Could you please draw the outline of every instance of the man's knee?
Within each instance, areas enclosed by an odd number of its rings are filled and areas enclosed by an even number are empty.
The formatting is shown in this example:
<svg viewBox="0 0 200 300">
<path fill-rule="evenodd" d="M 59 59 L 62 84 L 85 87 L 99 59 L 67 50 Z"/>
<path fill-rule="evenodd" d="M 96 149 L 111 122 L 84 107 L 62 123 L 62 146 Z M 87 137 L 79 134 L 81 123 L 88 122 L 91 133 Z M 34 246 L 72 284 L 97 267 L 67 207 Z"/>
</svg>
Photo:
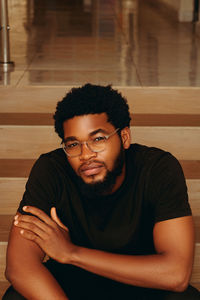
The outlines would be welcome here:
<svg viewBox="0 0 200 300">
<path fill-rule="evenodd" d="M 2 299 L 3 300 L 26 300 L 23 296 L 18 293 L 11 285 L 7 290 Z"/>
</svg>

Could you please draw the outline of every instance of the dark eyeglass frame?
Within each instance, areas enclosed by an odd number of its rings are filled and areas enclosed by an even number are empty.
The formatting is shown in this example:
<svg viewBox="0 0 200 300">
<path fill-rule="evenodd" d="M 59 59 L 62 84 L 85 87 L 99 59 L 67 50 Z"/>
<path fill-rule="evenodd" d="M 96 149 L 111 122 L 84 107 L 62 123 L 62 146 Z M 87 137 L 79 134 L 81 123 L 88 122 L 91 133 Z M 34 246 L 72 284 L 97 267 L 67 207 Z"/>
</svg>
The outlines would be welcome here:
<svg viewBox="0 0 200 300">
<path fill-rule="evenodd" d="M 78 142 L 81 147 L 84 143 L 86 145 L 89 150 L 95 153 L 97 153 L 101 152 L 105 150 L 105 147 L 103 150 L 99 150 L 95 151 L 91 149 L 89 144 L 90 140 L 79 142 L 81 141 L 76 140 L 76 142 Z M 77 157 L 81 155 L 82 153 L 82 146 L 80 149 L 80 153 L 76 155 L 72 155 L 67 152 L 66 149 L 65 142 L 63 141 L 61 142 L 62 148 L 67 156 L 72 157 Z M 103 137 L 105 140 L 106 143 L 109 138 L 120 130 L 120 128 L 117 128 L 116 130 L 107 135 L 104 135 Z"/>
</svg>

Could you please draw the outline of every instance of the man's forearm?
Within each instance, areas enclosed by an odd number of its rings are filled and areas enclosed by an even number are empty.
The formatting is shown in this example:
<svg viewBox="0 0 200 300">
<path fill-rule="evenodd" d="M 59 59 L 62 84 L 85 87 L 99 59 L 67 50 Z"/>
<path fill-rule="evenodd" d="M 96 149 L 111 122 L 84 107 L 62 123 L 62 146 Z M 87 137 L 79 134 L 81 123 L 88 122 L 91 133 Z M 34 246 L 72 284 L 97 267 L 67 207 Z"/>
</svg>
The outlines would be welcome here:
<svg viewBox="0 0 200 300">
<path fill-rule="evenodd" d="M 138 256 L 124 255 L 114 254 L 102 251 L 84 248 L 80 247 L 73 256 L 71 263 L 76 266 L 105 277 L 127 284 L 144 287 L 151 288 L 170 290 L 182 290 L 182 278 L 178 277 L 181 272 L 180 267 L 181 268 L 180 264 L 173 263 L 172 258 L 168 257 L 163 254 L 159 254 L 143 256 Z"/>
<path fill-rule="evenodd" d="M 21 270 L 17 269 L 14 273 L 14 270 L 7 275 L 8 279 L 16 290 L 27 299 L 34 300 L 67 300 L 67 297 L 60 286 L 56 280 L 44 265 L 37 263 L 33 265 L 21 266 Z"/>
<path fill-rule="evenodd" d="M 21 233 L 25 240 L 34 241 L 47 255 L 61 263 L 74 265 L 99 275 L 127 284 L 144 287 L 177 291 L 182 291 L 187 287 L 191 273 L 194 254 L 194 233 L 192 217 L 190 216 L 177 218 L 156 223 L 154 227 L 154 244 L 157 254 L 153 255 L 139 256 L 114 254 L 98 250 L 84 248 L 74 245 L 71 241 L 67 227 L 61 223 L 56 214 L 55 208 L 51 209 L 52 220 L 45 213 L 38 209 L 33 207 L 25 207 L 26 211 L 31 213 L 38 217 L 26 216 L 20 216 L 15 220 L 15 225 L 24 229 Z"/>
</svg>

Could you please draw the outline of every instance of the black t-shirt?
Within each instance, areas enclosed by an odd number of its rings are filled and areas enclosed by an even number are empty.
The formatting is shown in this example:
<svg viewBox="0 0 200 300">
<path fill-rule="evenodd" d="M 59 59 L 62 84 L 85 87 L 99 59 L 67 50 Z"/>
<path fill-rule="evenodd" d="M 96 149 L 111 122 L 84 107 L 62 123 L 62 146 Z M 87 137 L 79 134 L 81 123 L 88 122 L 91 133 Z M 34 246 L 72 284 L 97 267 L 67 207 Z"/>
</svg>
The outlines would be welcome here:
<svg viewBox="0 0 200 300">
<path fill-rule="evenodd" d="M 133 144 L 126 152 L 126 174 L 124 182 L 116 192 L 110 195 L 93 199 L 88 199 L 82 195 L 77 187 L 77 183 L 76 176 L 69 164 L 66 155 L 62 149 L 57 149 L 46 154 L 41 155 L 33 167 L 26 186 L 26 190 L 19 207 L 19 212 L 24 213 L 22 209 L 23 205 L 32 205 L 41 209 L 49 215 L 52 206 L 56 207 L 58 215 L 61 220 L 69 229 L 72 241 L 76 244 L 85 247 L 103 250 L 115 253 L 138 255 L 152 254 L 155 253 L 153 238 L 153 228 L 155 223 L 169 219 L 190 215 L 192 214 L 188 202 L 187 189 L 183 173 L 180 165 L 176 158 L 169 153 L 162 150 L 137 144 Z"/>
</svg>

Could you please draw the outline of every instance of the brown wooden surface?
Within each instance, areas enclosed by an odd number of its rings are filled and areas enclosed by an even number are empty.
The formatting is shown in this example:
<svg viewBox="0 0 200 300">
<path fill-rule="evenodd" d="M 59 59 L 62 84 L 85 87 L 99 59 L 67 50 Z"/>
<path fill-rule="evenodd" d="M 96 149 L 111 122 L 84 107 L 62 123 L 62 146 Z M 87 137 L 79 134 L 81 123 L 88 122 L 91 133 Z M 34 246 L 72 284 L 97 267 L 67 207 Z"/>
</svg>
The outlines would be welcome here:
<svg viewBox="0 0 200 300">
<path fill-rule="evenodd" d="M 0 215 L 0 229 L 1 227 L 0 234 L 0 242 L 3 242 L 8 241 L 8 237 L 11 226 L 13 219 L 14 215 Z"/>
<path fill-rule="evenodd" d="M 0 159 L 0 177 L 28 177 L 31 169 L 35 161 L 35 159 Z"/>
<path fill-rule="evenodd" d="M 192 87 L 126 87 L 113 86 L 118 89 L 127 100 L 130 107 L 130 111 L 136 113 L 146 113 L 151 114 L 151 112 L 165 114 L 195 114 L 200 112 L 200 88 Z M 66 93 L 70 90 L 72 86 L 47 86 L 36 86 L 6 87 L 0 86 L 0 93 L 1 97 L 0 106 L 0 112 L 6 112 L 16 113 L 29 112 L 50 113 L 54 112 L 57 102 L 61 100 Z"/>
<path fill-rule="evenodd" d="M 0 125 L 52 125 L 54 124 L 53 119 L 53 114 L 47 113 L 0 113 Z"/>
<path fill-rule="evenodd" d="M 200 114 L 189 114 L 191 115 L 184 114 L 131 114 L 131 126 L 200 126 Z M 54 125 L 53 114 L 49 113 L 8 113 L 0 113 L 0 125 Z"/>
<path fill-rule="evenodd" d="M 131 114 L 131 125 L 134 126 L 200 126 L 200 115 L 196 115 L 176 114 Z"/>
<path fill-rule="evenodd" d="M 11 284 L 7 281 L 0 281 L 0 298 L 1 300 L 5 292 L 10 285 Z"/>
<path fill-rule="evenodd" d="M 190 179 L 200 179 L 200 161 L 198 160 L 180 160 L 180 163 L 183 169 L 183 170 L 185 177 L 185 178 Z"/>
</svg>

